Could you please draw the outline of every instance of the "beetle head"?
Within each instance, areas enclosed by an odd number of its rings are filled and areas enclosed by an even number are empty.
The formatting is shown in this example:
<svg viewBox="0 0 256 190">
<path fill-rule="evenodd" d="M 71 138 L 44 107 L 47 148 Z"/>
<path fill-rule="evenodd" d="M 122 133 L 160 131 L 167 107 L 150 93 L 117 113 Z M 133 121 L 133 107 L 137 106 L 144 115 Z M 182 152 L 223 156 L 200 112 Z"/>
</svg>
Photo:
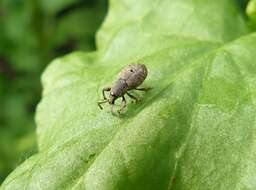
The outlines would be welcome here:
<svg viewBox="0 0 256 190">
<path fill-rule="evenodd" d="M 117 98 L 117 96 L 114 96 L 116 95 L 112 92 L 110 92 L 109 99 L 108 100 L 109 104 L 114 104 L 114 103 Z"/>
</svg>

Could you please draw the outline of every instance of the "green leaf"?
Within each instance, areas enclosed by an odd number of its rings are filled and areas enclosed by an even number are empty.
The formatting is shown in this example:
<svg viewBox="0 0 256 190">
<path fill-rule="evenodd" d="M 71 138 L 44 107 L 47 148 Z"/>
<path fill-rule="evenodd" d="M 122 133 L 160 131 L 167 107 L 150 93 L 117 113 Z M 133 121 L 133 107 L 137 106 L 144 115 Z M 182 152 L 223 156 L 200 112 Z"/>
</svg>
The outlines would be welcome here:
<svg viewBox="0 0 256 190">
<path fill-rule="evenodd" d="M 165 0 L 159 1 L 147 0 L 135 1 L 121 0 L 111 2 L 108 16 L 97 36 L 98 51 L 91 53 L 78 52 L 53 61 L 42 76 L 42 80 L 44 88 L 42 100 L 38 107 L 36 117 L 39 149 L 39 153 L 28 159 L 11 174 L 2 185 L 2 189 L 18 190 L 53 189 L 86 189 L 90 190 L 135 189 L 174 189 L 181 190 L 194 189 L 198 190 L 213 189 L 224 190 L 231 189 L 252 190 L 256 188 L 255 140 L 256 66 L 256 33 L 249 34 L 243 17 L 235 1 L 227 0 L 201 0 L 173 1 Z M 120 69 L 131 62 L 144 63 L 150 71 L 144 85 L 154 87 L 149 93 L 137 93 L 141 100 L 138 104 L 129 104 L 121 117 L 111 116 L 109 104 L 101 112 L 97 106 L 97 102 L 101 97 L 101 88 L 112 83 Z"/>
</svg>

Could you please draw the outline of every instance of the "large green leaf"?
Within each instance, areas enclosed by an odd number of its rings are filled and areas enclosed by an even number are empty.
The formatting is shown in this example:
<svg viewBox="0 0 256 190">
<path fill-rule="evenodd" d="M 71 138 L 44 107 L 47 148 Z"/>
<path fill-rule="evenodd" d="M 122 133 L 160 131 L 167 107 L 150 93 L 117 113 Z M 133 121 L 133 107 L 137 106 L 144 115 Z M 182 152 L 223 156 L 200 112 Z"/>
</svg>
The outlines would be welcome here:
<svg viewBox="0 0 256 190">
<path fill-rule="evenodd" d="M 2 185 L 2 189 L 18 190 L 57 189 L 85 189 L 89 190 L 138 189 L 231 190 L 252 190 L 256 188 L 255 118 L 256 88 L 256 33 L 248 34 L 244 19 L 235 1 L 227 0 L 157 0 L 120 0 L 110 2 L 110 10 L 106 20 L 98 34 L 98 51 L 93 53 L 75 53 L 53 61 L 42 76 L 44 89 L 43 98 L 38 107 L 37 116 L 39 153 L 31 157 L 15 170 Z M 102 112 L 97 108 L 101 88 L 112 83 L 120 69 L 131 62 L 139 62 L 147 65 L 150 74 L 144 84 L 153 88 L 150 92 L 137 94 L 142 99 L 139 104 L 129 104 L 124 114 L 120 117 L 112 116 L 108 104 Z"/>
</svg>

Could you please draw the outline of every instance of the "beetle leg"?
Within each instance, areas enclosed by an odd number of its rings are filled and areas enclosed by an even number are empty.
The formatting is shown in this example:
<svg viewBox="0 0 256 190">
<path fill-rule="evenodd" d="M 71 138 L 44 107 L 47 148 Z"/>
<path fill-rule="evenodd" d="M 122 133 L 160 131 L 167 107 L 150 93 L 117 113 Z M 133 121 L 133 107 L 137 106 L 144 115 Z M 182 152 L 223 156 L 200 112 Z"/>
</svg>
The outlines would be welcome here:
<svg viewBox="0 0 256 190">
<path fill-rule="evenodd" d="M 107 91 L 110 91 L 111 89 L 111 87 L 106 87 L 102 89 L 102 94 L 105 101 L 107 99 L 105 95 L 106 90 Z"/>
<path fill-rule="evenodd" d="M 141 88 L 135 88 L 135 90 L 144 91 L 148 91 L 152 89 L 152 87 L 143 87 Z"/>
<path fill-rule="evenodd" d="M 124 96 L 122 96 L 122 100 L 120 108 L 117 112 L 120 114 L 126 106 L 126 100 Z"/>
<path fill-rule="evenodd" d="M 139 100 L 139 99 L 131 94 L 130 95 L 127 91 L 126 94 L 135 101 L 136 104 Z"/>
<path fill-rule="evenodd" d="M 112 104 L 111 107 L 111 111 L 112 115 L 116 116 L 114 115 L 116 115 L 114 112 L 114 104 Z"/>
<path fill-rule="evenodd" d="M 99 100 L 98 105 L 100 109 L 102 109 L 104 108 L 100 105 L 109 101 L 106 99 L 102 101 L 100 101 Z"/>
</svg>

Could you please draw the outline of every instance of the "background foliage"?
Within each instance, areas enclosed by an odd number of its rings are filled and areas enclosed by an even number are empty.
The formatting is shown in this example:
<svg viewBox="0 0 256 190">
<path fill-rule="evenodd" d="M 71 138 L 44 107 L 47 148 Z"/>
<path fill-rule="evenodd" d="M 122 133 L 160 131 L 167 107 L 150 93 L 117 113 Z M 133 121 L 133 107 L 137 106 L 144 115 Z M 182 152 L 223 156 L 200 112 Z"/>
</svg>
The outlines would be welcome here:
<svg viewBox="0 0 256 190">
<path fill-rule="evenodd" d="M 95 49 L 95 42 L 94 37 L 96 31 L 103 19 L 107 9 L 107 4 L 106 0 L 59 0 L 55 1 L 49 0 L 1 0 L 0 3 L 0 182 L 6 177 L 9 172 L 25 159 L 37 151 L 36 144 L 35 128 L 34 117 L 35 107 L 39 100 L 41 95 L 41 90 L 40 79 L 41 73 L 50 60 L 57 56 L 63 55 L 74 50 L 90 51 Z"/>
</svg>

